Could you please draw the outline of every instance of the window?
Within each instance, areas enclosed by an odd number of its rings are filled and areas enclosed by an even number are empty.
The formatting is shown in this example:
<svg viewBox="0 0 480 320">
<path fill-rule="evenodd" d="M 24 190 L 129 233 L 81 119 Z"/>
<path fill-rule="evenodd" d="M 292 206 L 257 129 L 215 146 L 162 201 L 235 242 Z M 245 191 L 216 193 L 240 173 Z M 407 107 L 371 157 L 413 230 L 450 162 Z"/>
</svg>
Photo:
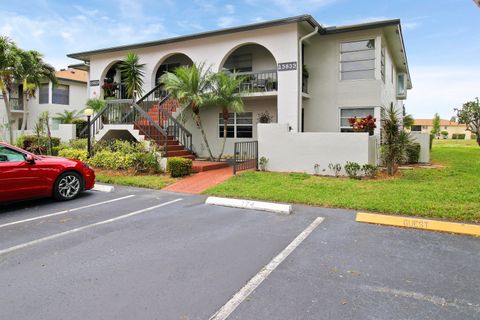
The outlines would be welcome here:
<svg viewBox="0 0 480 320">
<path fill-rule="evenodd" d="M 398 73 L 400 74 L 397 74 L 397 98 L 406 98 L 406 74 L 402 73 Z"/>
<path fill-rule="evenodd" d="M 421 132 L 422 128 L 422 126 L 418 125 L 415 125 L 411 126 L 411 131 L 414 132 Z"/>
<path fill-rule="evenodd" d="M 386 70 L 385 63 L 385 48 L 382 47 L 381 50 L 381 73 L 382 81 L 385 82 L 385 68 Z"/>
<path fill-rule="evenodd" d="M 17 130 L 21 130 L 22 125 L 23 121 L 23 118 L 19 118 L 17 121 Z"/>
<path fill-rule="evenodd" d="M 39 104 L 48 104 L 49 102 L 49 84 L 41 84 L 39 88 Z"/>
<path fill-rule="evenodd" d="M 69 103 L 69 86 L 67 85 L 58 85 L 52 88 L 52 102 L 53 104 L 57 104 L 68 105 Z"/>
<path fill-rule="evenodd" d="M 228 58 L 224 66 L 227 69 L 232 72 L 234 71 L 239 72 L 251 72 L 252 70 L 252 55 L 250 54 L 242 54 L 238 55 L 234 55 Z"/>
<path fill-rule="evenodd" d="M 3 162 L 14 162 L 25 161 L 25 157 L 24 154 L 18 151 L 2 146 L 0 146 L 0 163 Z"/>
<path fill-rule="evenodd" d="M 359 118 L 363 118 L 369 115 L 375 116 L 374 115 L 374 109 L 373 107 L 371 108 L 341 108 L 340 111 L 340 131 L 343 132 L 352 132 L 353 130 L 348 120 L 350 118 L 355 117 Z"/>
<path fill-rule="evenodd" d="M 253 138 L 253 116 L 252 112 L 245 112 L 243 113 L 229 113 L 229 117 L 227 125 L 227 138 Z M 219 137 L 222 138 L 224 137 L 224 124 L 223 113 L 219 113 Z"/>
<path fill-rule="evenodd" d="M 375 79 L 375 40 L 371 39 L 371 40 L 358 41 L 354 42 L 341 43 L 340 54 L 340 66 L 341 80 L 368 79 Z"/>
</svg>

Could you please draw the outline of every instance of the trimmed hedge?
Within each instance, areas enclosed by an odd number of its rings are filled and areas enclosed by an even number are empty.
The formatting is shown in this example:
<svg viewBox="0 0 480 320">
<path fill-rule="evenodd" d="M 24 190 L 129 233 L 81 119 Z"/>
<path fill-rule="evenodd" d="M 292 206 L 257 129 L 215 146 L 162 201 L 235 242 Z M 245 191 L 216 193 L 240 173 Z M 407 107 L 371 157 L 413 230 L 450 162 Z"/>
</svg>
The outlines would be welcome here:
<svg viewBox="0 0 480 320">
<path fill-rule="evenodd" d="M 421 145 L 419 143 L 415 143 L 415 142 L 408 145 L 406 151 L 407 155 L 407 159 L 408 163 L 418 163 L 419 161 L 420 153 L 421 149 Z"/>
<path fill-rule="evenodd" d="M 191 174 L 192 166 L 192 161 L 193 160 L 184 158 L 178 157 L 172 157 L 167 159 L 167 171 L 170 172 L 171 177 L 181 177 L 186 176 Z"/>
<path fill-rule="evenodd" d="M 466 135 L 467 134 L 463 134 L 456 133 L 452 134 L 452 139 L 463 140 L 465 139 Z"/>
</svg>

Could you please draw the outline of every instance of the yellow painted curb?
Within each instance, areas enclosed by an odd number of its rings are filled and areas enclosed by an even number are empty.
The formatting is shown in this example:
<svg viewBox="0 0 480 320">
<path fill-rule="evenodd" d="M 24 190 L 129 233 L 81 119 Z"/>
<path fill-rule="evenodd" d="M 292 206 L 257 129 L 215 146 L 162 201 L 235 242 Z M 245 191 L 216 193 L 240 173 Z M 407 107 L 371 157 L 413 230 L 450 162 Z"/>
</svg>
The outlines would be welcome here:
<svg viewBox="0 0 480 320">
<path fill-rule="evenodd" d="M 414 218 L 398 216 L 387 215 L 367 213 L 358 212 L 356 216 L 356 221 L 361 222 L 394 226 L 419 229 L 433 231 L 445 232 L 469 235 L 480 236 L 480 225 L 467 224 L 450 222 L 425 219 Z"/>
</svg>

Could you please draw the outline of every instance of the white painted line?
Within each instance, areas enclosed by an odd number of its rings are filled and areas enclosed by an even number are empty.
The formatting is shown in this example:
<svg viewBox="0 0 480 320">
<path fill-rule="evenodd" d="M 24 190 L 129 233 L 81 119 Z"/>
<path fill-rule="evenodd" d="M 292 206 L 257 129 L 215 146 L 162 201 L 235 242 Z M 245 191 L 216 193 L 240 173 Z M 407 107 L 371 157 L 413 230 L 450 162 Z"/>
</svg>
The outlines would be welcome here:
<svg viewBox="0 0 480 320">
<path fill-rule="evenodd" d="M 263 268 L 242 288 L 224 305 L 213 315 L 208 320 L 224 320 L 248 297 L 289 255 L 313 232 L 318 225 L 323 222 L 324 218 L 318 217 L 301 233 L 281 252 L 274 258 Z"/>
<path fill-rule="evenodd" d="M 65 214 L 77 211 L 84 209 L 93 207 L 118 201 L 130 198 L 136 196 L 134 195 L 130 195 L 122 197 L 113 199 L 92 204 L 75 208 L 70 209 L 54 213 L 44 215 L 26 219 L 7 223 L 0 225 L 0 229 L 1 228 L 14 225 L 23 223 L 33 221 L 63 214 Z"/>
<path fill-rule="evenodd" d="M 5 254 L 34 245 L 50 240 L 92 228 L 102 225 L 110 223 L 130 217 L 149 211 L 183 200 L 180 198 L 174 200 L 170 201 L 154 206 L 139 210 L 123 215 L 81 227 L 76 228 L 63 232 L 35 240 L 18 245 L 11 247 L 6 249 L 0 250 L 0 256 Z"/>
<path fill-rule="evenodd" d="M 97 191 L 110 193 L 114 191 L 115 190 L 114 186 L 107 185 L 95 184 L 92 190 Z"/>
<path fill-rule="evenodd" d="M 212 205 L 217 205 L 231 207 L 258 210 L 271 212 L 289 215 L 292 211 L 292 206 L 290 205 L 274 203 L 257 201 L 246 200 L 238 199 L 225 198 L 213 197 L 208 197 L 205 203 Z"/>
</svg>

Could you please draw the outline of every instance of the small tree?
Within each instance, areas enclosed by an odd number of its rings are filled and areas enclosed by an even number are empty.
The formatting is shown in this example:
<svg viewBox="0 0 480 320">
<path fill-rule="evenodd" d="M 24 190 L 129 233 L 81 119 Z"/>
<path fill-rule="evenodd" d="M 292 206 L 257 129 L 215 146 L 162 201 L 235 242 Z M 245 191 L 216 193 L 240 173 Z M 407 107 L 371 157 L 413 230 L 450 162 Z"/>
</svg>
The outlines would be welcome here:
<svg viewBox="0 0 480 320">
<path fill-rule="evenodd" d="M 436 113 L 432 121 L 432 126 L 431 135 L 432 133 L 437 139 L 440 134 L 440 117 L 438 113 Z"/>
<path fill-rule="evenodd" d="M 414 119 L 412 115 L 410 114 L 406 114 L 403 118 L 403 125 L 405 129 L 410 129 L 414 124 Z"/>
<path fill-rule="evenodd" d="M 470 101 L 463 104 L 461 108 L 454 108 L 457 114 L 458 122 L 461 124 L 465 124 L 467 128 L 465 129 L 476 135 L 476 140 L 478 145 L 480 146 L 480 107 L 479 98 L 477 97 L 474 101 Z"/>
<path fill-rule="evenodd" d="M 139 56 L 136 54 L 131 52 L 127 54 L 125 59 L 121 62 L 120 67 L 122 77 L 122 81 L 126 84 L 127 96 L 133 99 L 135 99 L 142 96 L 143 92 L 143 88 L 142 87 L 144 83 L 143 79 L 145 72 L 145 64 L 141 64 Z"/>
<path fill-rule="evenodd" d="M 86 106 L 90 108 L 96 113 L 100 112 L 105 106 L 106 105 L 106 101 L 102 99 L 95 98 L 91 98 L 86 101 Z"/>
<path fill-rule="evenodd" d="M 81 111 L 74 111 L 64 110 L 64 112 L 62 113 L 56 113 L 56 117 L 52 118 L 59 121 L 60 123 L 65 124 L 71 124 L 75 121 L 74 120 L 79 118 L 80 116 Z"/>
</svg>

